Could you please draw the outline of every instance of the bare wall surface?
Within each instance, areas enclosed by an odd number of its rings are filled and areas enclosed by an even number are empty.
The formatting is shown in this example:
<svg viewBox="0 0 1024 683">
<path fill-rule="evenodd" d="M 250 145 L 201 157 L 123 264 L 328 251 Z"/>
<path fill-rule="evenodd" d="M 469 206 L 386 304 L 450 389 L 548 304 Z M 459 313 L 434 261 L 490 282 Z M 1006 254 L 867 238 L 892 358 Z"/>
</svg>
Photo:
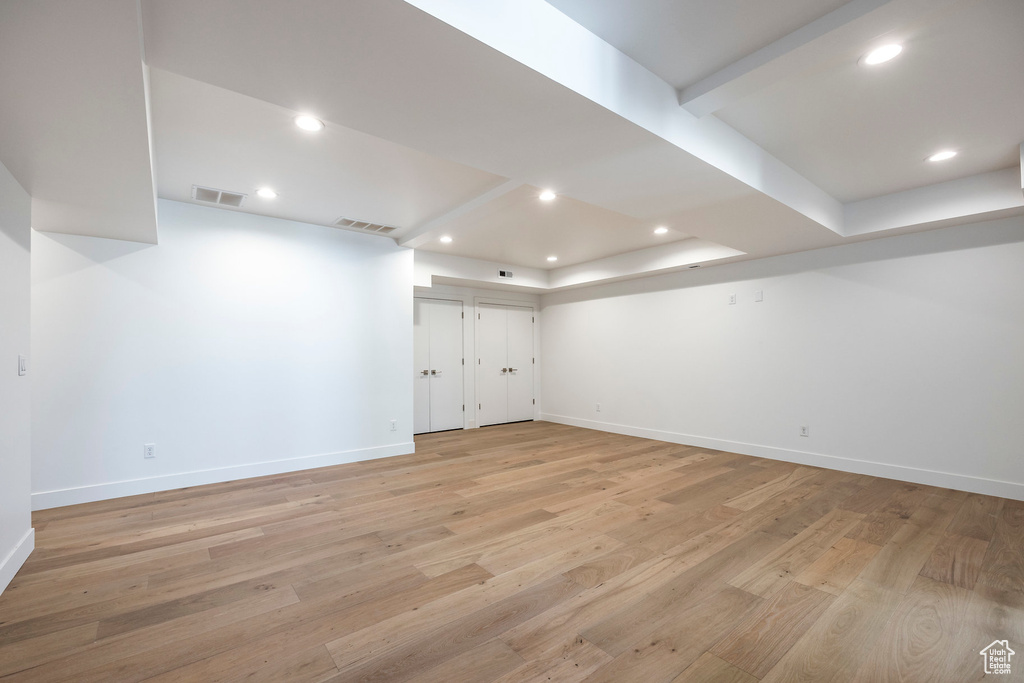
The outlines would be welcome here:
<svg viewBox="0 0 1024 683">
<path fill-rule="evenodd" d="M 387 239 L 322 227 L 160 200 L 160 244 L 152 246 L 96 238 L 35 233 L 33 243 L 33 352 L 35 365 L 32 480 L 33 504 L 38 508 L 412 452 L 412 252 Z M 156 458 L 144 459 L 144 444 L 155 443 Z"/>
<path fill-rule="evenodd" d="M 550 420 L 889 477 L 1024 499 L 1024 286 L 1024 219 L 1018 217 L 924 233 L 542 296 L 543 417 Z"/>
</svg>

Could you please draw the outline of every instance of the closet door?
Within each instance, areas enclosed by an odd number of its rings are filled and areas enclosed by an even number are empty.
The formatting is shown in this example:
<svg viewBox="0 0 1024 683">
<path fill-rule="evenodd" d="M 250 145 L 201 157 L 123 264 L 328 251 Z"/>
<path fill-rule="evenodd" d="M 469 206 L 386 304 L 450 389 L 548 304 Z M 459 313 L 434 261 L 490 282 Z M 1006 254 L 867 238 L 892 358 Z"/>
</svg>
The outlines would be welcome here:
<svg viewBox="0 0 1024 683">
<path fill-rule="evenodd" d="M 462 303 L 457 301 L 414 298 L 414 433 L 418 434 L 460 428 L 464 427 L 463 410 L 463 334 Z"/>
<path fill-rule="evenodd" d="M 463 413 L 463 303 L 455 301 L 433 300 L 430 304 L 429 356 L 430 364 L 429 386 L 430 390 L 429 431 L 459 429 L 464 426 Z"/>
<path fill-rule="evenodd" d="M 483 426 L 533 419 L 533 312 L 532 308 L 486 304 L 477 306 L 476 332 L 477 348 L 477 379 L 478 425 Z"/>
<path fill-rule="evenodd" d="M 508 401 L 507 324 L 507 309 L 503 306 L 482 304 L 477 306 L 476 335 L 477 353 L 476 386 L 478 408 L 477 415 L 479 426 L 504 423 L 508 421 Z"/>
<path fill-rule="evenodd" d="M 507 325 L 508 397 L 507 422 L 530 420 L 534 419 L 533 392 L 534 387 L 533 342 L 533 310 L 529 308 L 507 307 Z"/>
<path fill-rule="evenodd" d="M 414 434 L 430 432 L 430 328 L 429 321 L 430 311 L 429 300 L 414 297 L 414 423 L 413 430 Z"/>
</svg>

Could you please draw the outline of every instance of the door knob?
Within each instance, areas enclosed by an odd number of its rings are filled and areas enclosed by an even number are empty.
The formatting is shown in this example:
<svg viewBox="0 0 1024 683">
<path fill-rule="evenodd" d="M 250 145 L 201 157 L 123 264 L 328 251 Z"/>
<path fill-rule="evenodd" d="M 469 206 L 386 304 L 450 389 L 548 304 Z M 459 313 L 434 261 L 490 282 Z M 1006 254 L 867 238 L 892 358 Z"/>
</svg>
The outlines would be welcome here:
<svg viewBox="0 0 1024 683">
<path fill-rule="evenodd" d="M 426 376 L 429 374 L 428 371 L 429 370 L 423 370 L 422 372 L 421 370 L 421 375 Z"/>
<path fill-rule="evenodd" d="M 509 372 L 514 372 L 518 370 L 515 368 L 509 368 Z"/>
<path fill-rule="evenodd" d="M 502 368 L 501 372 L 504 374 L 504 373 L 508 372 L 508 368 Z"/>
<path fill-rule="evenodd" d="M 431 370 L 430 373 L 432 375 L 436 375 L 437 373 L 437 371 L 435 370 Z"/>
</svg>

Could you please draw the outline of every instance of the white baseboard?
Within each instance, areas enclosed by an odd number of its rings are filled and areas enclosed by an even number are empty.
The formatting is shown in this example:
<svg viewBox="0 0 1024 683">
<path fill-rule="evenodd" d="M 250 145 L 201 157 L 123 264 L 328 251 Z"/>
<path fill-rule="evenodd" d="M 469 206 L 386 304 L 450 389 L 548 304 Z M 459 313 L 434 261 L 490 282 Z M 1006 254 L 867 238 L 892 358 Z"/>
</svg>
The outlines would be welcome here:
<svg viewBox="0 0 1024 683">
<path fill-rule="evenodd" d="M 4 591 L 10 583 L 34 549 L 34 540 L 35 532 L 33 528 L 29 528 L 18 543 L 14 546 L 0 564 L 0 594 Z"/>
<path fill-rule="evenodd" d="M 200 485 L 292 472 L 412 453 L 416 450 L 413 441 L 392 445 L 309 456 L 212 469 L 186 472 L 132 480 L 105 483 L 72 488 L 32 493 L 32 510 L 39 510 Z"/>
<path fill-rule="evenodd" d="M 711 438 L 603 422 L 552 414 L 541 414 L 541 420 L 596 430 L 742 454 L 848 472 L 1019 500 L 1024 500 L 1024 484 L 876 462 Z"/>
</svg>

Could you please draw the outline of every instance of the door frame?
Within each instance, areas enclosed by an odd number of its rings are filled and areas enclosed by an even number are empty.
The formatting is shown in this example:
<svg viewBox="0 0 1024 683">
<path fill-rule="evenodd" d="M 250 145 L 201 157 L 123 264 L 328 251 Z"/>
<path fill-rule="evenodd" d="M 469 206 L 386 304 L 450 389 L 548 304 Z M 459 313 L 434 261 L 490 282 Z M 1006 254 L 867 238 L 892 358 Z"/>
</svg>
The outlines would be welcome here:
<svg viewBox="0 0 1024 683">
<path fill-rule="evenodd" d="M 495 305 L 531 309 L 533 319 L 533 397 L 533 420 L 537 420 L 541 407 L 538 402 L 540 392 L 538 367 L 539 351 L 539 312 L 538 307 L 531 303 L 518 300 L 493 297 L 473 296 L 473 324 L 474 354 L 473 361 L 479 361 L 479 329 L 477 323 L 481 305 Z M 473 363 L 474 399 L 478 406 L 480 380 L 478 376 L 479 368 L 479 362 Z M 473 408 L 474 425 L 479 428 L 479 407 Z"/>
</svg>

